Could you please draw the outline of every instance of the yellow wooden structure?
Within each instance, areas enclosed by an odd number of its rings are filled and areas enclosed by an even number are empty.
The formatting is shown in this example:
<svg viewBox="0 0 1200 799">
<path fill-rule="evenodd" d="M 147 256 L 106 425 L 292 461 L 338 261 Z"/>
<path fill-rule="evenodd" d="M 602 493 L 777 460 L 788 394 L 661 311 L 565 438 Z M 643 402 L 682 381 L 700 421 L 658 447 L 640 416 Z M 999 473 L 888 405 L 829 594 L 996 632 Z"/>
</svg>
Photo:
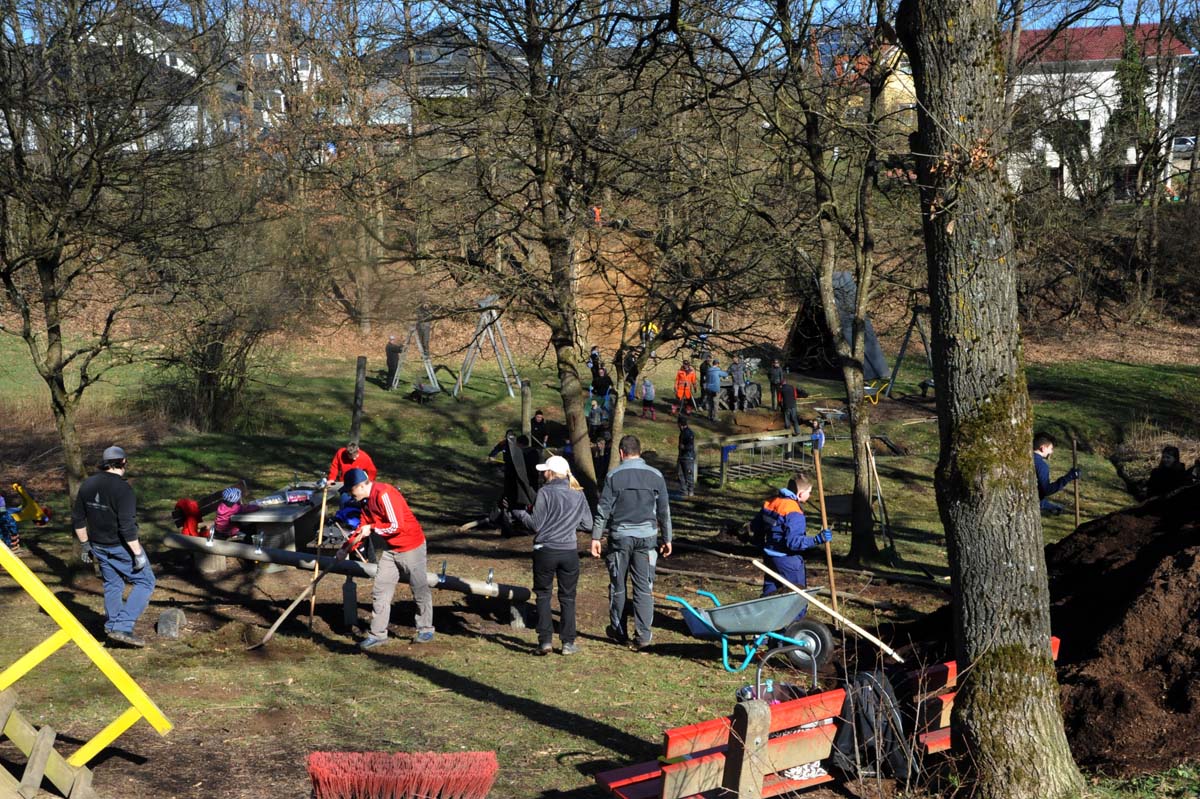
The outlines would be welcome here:
<svg viewBox="0 0 1200 799">
<path fill-rule="evenodd" d="M 0 564 L 58 625 L 59 629 L 16 661 L 0 672 L 0 722 L 3 734 L 15 743 L 29 758 L 25 774 L 19 786 L 7 771 L 0 769 L 0 796 L 6 786 L 23 796 L 34 796 L 43 774 L 63 793 L 71 797 L 90 795 L 90 773 L 85 767 L 88 762 L 140 719 L 144 718 L 159 734 L 165 735 L 172 729 L 171 723 L 144 691 L 35 574 L 5 546 L 0 543 Z M 46 726 L 37 732 L 15 709 L 15 696 L 9 688 L 64 645 L 73 641 L 130 703 L 130 707 L 65 760 L 53 751 L 54 732 Z"/>
</svg>

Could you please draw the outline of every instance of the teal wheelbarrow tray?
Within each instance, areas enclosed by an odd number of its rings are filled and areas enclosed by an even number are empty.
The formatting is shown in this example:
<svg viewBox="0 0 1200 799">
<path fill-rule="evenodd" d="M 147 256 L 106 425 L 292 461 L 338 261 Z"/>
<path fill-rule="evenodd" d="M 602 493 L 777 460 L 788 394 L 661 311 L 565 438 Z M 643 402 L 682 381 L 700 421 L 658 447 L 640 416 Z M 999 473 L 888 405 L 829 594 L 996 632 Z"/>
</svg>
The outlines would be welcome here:
<svg viewBox="0 0 1200 799">
<path fill-rule="evenodd" d="M 698 595 L 708 598 L 714 605 L 708 608 L 697 608 L 684 598 L 669 595 L 665 598 L 680 605 L 685 623 L 690 633 L 696 638 L 721 641 L 724 669 L 735 674 L 746 669 L 758 651 L 774 640 L 779 645 L 795 647 L 787 656 L 794 665 L 805 668 L 823 666 L 832 655 L 833 641 L 831 632 L 824 624 L 807 618 L 796 619 L 807 607 L 807 600 L 800 595 L 790 592 L 725 605 L 710 591 L 696 590 Z M 731 663 L 730 645 L 743 647 L 741 663 Z"/>
</svg>

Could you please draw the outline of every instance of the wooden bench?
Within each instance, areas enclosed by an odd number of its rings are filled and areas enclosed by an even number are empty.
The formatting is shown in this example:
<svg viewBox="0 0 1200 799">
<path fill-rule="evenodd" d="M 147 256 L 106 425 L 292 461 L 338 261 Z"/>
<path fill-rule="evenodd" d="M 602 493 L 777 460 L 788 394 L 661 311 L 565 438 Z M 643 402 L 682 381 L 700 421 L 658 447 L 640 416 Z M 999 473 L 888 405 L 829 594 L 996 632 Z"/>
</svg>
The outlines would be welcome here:
<svg viewBox="0 0 1200 799">
<path fill-rule="evenodd" d="M 746 760 L 763 761 L 753 746 L 743 746 L 742 736 L 732 734 L 736 718 L 728 716 L 665 731 L 663 754 L 657 761 L 620 768 L 596 775 L 595 780 L 622 799 L 648 799 L 654 797 L 681 799 L 721 787 L 732 771 Z M 789 779 L 778 773 L 795 766 L 822 760 L 829 756 L 837 727 L 834 722 L 841 710 L 846 692 L 838 689 L 769 706 L 769 737 L 765 744 L 766 773 L 763 779 L 762 796 L 773 796 L 831 781 L 833 777 L 827 774 L 807 779 Z"/>
<path fill-rule="evenodd" d="M 839 718 L 846 695 L 844 689 L 835 689 L 769 706 L 762 703 L 744 703 L 763 706 L 769 714 L 769 734 L 760 746 L 753 745 L 754 736 L 734 731 L 744 707 L 739 705 L 734 714 L 664 731 L 663 754 L 656 760 L 597 773 L 595 781 L 622 799 L 687 799 L 720 788 L 737 789 L 739 775 L 752 768 L 761 770 L 761 796 L 769 797 L 829 782 L 835 778 L 827 773 L 803 779 L 789 779 L 780 772 L 805 764 L 826 760 L 831 754 L 833 741 L 843 721 Z M 950 720 L 958 674 L 957 663 L 949 661 L 905 674 L 897 682 L 897 693 L 912 698 L 916 712 L 916 739 L 920 754 L 930 754 L 950 749 Z M 1058 658 L 1059 639 L 1051 638 L 1052 657 Z"/>
</svg>

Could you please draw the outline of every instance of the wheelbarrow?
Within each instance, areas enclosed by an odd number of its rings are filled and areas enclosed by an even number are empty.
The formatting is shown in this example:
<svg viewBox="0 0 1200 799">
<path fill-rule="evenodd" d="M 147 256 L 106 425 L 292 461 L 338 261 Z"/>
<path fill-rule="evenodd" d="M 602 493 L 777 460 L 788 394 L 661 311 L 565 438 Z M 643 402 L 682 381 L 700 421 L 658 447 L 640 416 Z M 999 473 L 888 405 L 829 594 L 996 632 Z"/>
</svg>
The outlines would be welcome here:
<svg viewBox="0 0 1200 799">
<path fill-rule="evenodd" d="M 685 623 L 695 638 L 721 641 L 724 669 L 735 674 L 747 668 L 758 651 L 772 641 L 795 648 L 787 653 L 788 661 L 800 668 L 820 668 L 832 657 L 833 639 L 828 627 L 820 622 L 806 618 L 795 618 L 807 608 L 807 601 L 800 595 L 788 592 L 722 606 L 716 595 L 708 591 L 696 590 L 697 594 L 710 600 L 714 605 L 709 608 L 696 608 L 686 599 L 671 594 L 664 598 L 680 605 Z M 744 654 L 740 663 L 731 663 L 730 644 L 742 646 Z"/>
</svg>

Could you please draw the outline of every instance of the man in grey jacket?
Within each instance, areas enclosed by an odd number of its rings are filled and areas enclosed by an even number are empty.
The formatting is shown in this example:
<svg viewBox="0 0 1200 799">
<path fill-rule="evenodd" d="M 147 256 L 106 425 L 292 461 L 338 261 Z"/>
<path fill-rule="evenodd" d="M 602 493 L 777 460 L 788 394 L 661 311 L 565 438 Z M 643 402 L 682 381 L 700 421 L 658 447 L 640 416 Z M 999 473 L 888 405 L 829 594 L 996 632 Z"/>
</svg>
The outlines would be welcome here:
<svg viewBox="0 0 1200 799">
<path fill-rule="evenodd" d="M 620 465 L 608 474 L 598 505 L 592 529 L 591 554 L 598 558 L 601 554 L 601 539 L 607 527 L 610 537 L 607 563 L 610 575 L 610 624 L 606 631 L 610 639 L 622 644 L 629 644 L 624 621 L 627 575 L 632 577 L 635 636 L 631 647 L 642 652 L 650 648 L 652 637 L 654 568 L 658 553 L 667 558 L 672 552 L 672 532 L 667 486 L 661 473 L 645 463 L 641 456 L 640 443 L 636 436 L 626 435 L 619 442 Z M 656 540 L 661 535 L 661 550 L 656 549 Z"/>
</svg>

